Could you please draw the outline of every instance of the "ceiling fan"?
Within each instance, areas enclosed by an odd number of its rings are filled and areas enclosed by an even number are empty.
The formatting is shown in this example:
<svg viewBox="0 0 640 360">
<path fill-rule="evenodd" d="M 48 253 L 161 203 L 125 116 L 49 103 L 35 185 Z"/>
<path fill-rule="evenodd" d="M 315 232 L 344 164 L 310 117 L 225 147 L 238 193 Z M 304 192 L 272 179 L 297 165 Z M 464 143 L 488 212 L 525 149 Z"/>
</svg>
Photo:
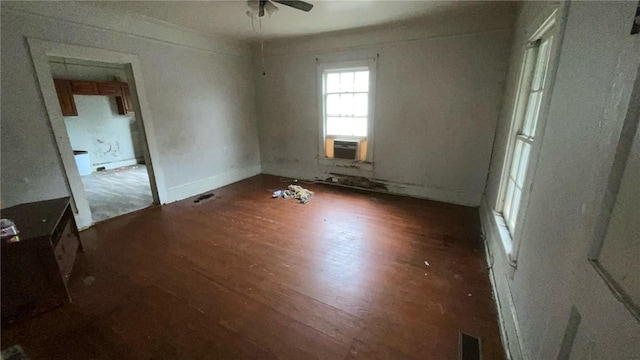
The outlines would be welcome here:
<svg viewBox="0 0 640 360">
<path fill-rule="evenodd" d="M 278 8 L 273 4 L 273 2 L 277 3 L 297 9 L 302 11 L 309 12 L 313 7 L 313 5 L 304 1 L 296 0 L 249 0 L 248 3 L 250 9 L 247 13 L 247 15 L 252 16 L 262 17 L 266 14 L 270 16 L 277 11 Z"/>
</svg>

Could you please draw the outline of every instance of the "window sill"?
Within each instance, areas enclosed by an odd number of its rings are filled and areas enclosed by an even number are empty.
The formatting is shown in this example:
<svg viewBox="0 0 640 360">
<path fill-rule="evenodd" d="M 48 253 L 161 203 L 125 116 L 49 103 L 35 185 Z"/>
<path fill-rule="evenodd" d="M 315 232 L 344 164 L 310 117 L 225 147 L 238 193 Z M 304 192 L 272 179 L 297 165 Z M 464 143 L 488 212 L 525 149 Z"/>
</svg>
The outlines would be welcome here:
<svg viewBox="0 0 640 360">
<path fill-rule="evenodd" d="M 346 159 L 338 159 L 328 158 L 320 158 L 318 161 L 319 164 L 324 165 L 334 166 L 338 168 L 346 168 L 362 170 L 369 171 L 373 171 L 373 162 L 363 161 L 350 160 Z"/>
<path fill-rule="evenodd" d="M 516 268 L 516 260 L 513 256 L 513 241 L 509 230 L 503 217 L 501 213 L 494 211 L 493 212 L 494 219 L 497 226 L 498 231 L 505 255 L 510 266 Z"/>
</svg>

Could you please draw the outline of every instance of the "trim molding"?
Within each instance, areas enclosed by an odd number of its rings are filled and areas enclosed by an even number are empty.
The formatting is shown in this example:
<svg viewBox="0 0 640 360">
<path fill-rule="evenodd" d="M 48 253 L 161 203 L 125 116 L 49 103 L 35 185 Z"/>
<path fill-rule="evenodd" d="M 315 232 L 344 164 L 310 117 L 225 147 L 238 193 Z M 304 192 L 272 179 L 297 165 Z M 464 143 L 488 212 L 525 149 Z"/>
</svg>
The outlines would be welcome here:
<svg viewBox="0 0 640 360">
<path fill-rule="evenodd" d="M 340 46 L 336 45 L 329 45 L 298 49 L 296 47 L 305 47 L 305 43 L 298 43 L 285 50 L 281 50 L 279 44 L 271 44 L 271 47 L 264 57 L 266 59 L 272 59 L 284 57 L 291 57 L 309 55 L 325 55 L 329 54 L 370 50 L 374 48 L 382 49 L 388 47 L 400 45 L 417 43 L 439 39 L 446 38 L 481 35 L 492 33 L 498 34 L 510 31 L 506 28 L 504 29 L 494 29 L 455 33 L 439 34 L 388 40 L 382 41 L 367 42 L 362 44 L 344 45 Z M 322 39 L 329 36 L 325 34 L 321 34 L 308 40 Z M 259 51 L 256 44 L 253 49 L 253 57 L 258 59 L 257 51 Z M 276 38 L 275 42 L 280 41 Z M 294 50 L 289 49 L 294 47 Z"/>
<path fill-rule="evenodd" d="M 136 165 L 142 163 L 140 162 L 144 162 L 144 158 L 134 158 L 132 159 L 123 160 L 106 163 L 98 164 L 91 165 L 92 170 L 93 172 L 97 171 L 97 168 L 102 167 L 104 167 L 106 171 L 107 170 L 115 169 L 120 167 Z"/>
<path fill-rule="evenodd" d="M 75 26 L 86 27 L 137 38 L 144 40 L 151 41 L 203 51 L 223 56 L 240 57 L 250 56 L 251 52 L 248 44 L 236 40 L 202 34 L 197 32 L 158 20 L 132 14 L 120 13 L 88 5 L 62 1 L 52 2 L 2 2 L 2 15 L 12 13 L 50 19 Z"/>
<path fill-rule="evenodd" d="M 508 360 L 518 360 L 525 359 L 522 352 L 522 348 L 519 325 L 516 310 L 509 285 L 509 278 L 513 276 L 513 272 L 516 269 L 509 265 L 508 258 L 504 250 L 497 225 L 495 222 L 493 212 L 488 205 L 486 198 L 483 195 L 479 210 L 482 230 L 485 238 L 485 252 L 489 270 L 489 276 L 496 306 L 502 343 Z M 496 256 L 499 257 L 496 261 Z M 496 254 L 497 249 L 499 253 Z"/>
<path fill-rule="evenodd" d="M 47 41 L 29 37 L 27 39 L 38 82 L 39 89 L 43 97 L 44 103 L 63 168 L 68 189 L 72 197 L 76 213 L 75 217 L 79 229 L 85 229 L 93 224 L 91 212 L 85 191 L 76 164 L 58 101 L 53 79 L 50 70 L 47 56 L 55 56 L 114 63 L 130 64 L 130 72 L 133 81 L 131 91 L 137 117 L 141 122 L 144 135 L 142 145 L 146 164 L 150 167 L 150 182 L 154 203 L 164 203 L 166 196 L 166 190 L 162 168 L 158 161 L 159 155 L 159 149 L 154 135 L 155 133 L 150 108 L 147 100 L 140 61 L 137 55 L 117 52 L 95 48 Z"/>
<path fill-rule="evenodd" d="M 257 175 L 261 173 L 261 165 L 254 165 L 256 166 L 247 167 L 223 173 L 189 183 L 172 187 L 167 190 L 167 201 L 162 204 L 164 204 L 181 200 L 205 192 L 225 186 L 250 177 Z"/>
</svg>

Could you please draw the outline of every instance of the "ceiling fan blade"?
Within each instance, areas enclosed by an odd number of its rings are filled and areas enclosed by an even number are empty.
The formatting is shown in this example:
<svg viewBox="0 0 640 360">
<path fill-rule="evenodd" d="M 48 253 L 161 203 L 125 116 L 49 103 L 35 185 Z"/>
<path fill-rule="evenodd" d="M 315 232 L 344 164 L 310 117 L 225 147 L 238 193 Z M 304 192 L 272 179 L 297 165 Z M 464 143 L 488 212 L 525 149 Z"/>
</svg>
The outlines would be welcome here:
<svg viewBox="0 0 640 360">
<path fill-rule="evenodd" d="M 297 0 L 271 0 L 274 2 L 278 3 L 301 10 L 306 12 L 310 11 L 313 7 L 313 5 L 309 3 L 303 1 Z"/>
</svg>

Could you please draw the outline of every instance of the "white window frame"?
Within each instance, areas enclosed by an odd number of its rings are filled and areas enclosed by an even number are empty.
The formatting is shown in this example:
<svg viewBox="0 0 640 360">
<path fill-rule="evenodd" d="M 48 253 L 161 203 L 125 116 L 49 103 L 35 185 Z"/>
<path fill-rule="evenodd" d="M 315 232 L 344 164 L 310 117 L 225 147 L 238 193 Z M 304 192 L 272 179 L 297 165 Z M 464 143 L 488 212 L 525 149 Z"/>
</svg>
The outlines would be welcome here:
<svg viewBox="0 0 640 360">
<path fill-rule="evenodd" d="M 529 39 L 522 64 L 516 97 L 516 103 L 514 107 L 505 154 L 496 206 L 494 213 L 500 231 L 500 235 L 509 263 L 515 266 L 520 245 L 520 240 L 526 217 L 526 212 L 539 152 L 541 140 L 546 122 L 549 101 L 557 64 L 555 53 L 558 46 L 557 42 L 556 25 L 556 10 L 554 12 Z M 510 219 L 503 215 L 517 142 L 525 142 L 530 145 L 530 151 L 525 170 L 521 193 L 519 206 L 516 213 L 511 215 L 516 218 Z M 548 41 L 548 46 L 545 53 L 546 59 L 546 69 L 542 81 L 543 85 L 538 105 L 537 116 L 533 121 L 535 132 L 528 134 L 523 134 L 523 129 L 530 96 L 532 92 L 532 83 L 539 52 L 539 44 Z"/>
<path fill-rule="evenodd" d="M 319 125 L 319 163 L 325 165 L 336 165 L 345 164 L 354 165 L 362 170 L 373 170 L 374 121 L 375 117 L 374 113 L 375 107 L 376 71 L 377 62 L 375 57 L 370 59 L 345 61 L 337 62 L 322 62 L 318 63 L 318 85 Z M 326 128 L 325 77 L 325 73 L 329 72 L 348 71 L 365 70 L 369 71 L 368 111 L 367 122 L 367 134 L 366 138 L 367 144 L 366 157 L 365 161 L 341 159 L 330 158 L 326 156 L 326 151 L 325 146 L 327 137 Z M 364 137 L 338 136 L 335 139 L 354 140 L 359 140 Z"/>
</svg>

